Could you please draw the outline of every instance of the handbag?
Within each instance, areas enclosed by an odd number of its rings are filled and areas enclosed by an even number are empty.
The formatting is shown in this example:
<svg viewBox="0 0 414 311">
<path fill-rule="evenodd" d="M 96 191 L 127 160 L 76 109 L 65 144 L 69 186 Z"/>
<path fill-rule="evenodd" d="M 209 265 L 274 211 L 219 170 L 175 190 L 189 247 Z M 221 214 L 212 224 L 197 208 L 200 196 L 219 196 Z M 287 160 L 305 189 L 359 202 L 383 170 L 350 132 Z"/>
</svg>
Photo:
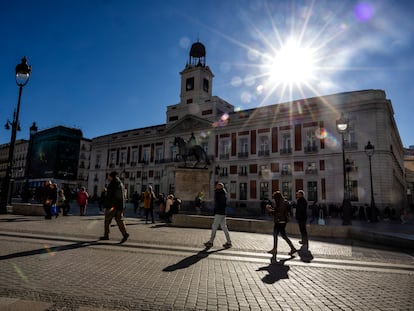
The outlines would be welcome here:
<svg viewBox="0 0 414 311">
<path fill-rule="evenodd" d="M 318 225 L 325 225 L 326 223 L 324 217 L 322 209 L 321 211 L 320 209 L 318 221 Z"/>
<path fill-rule="evenodd" d="M 51 215 L 55 216 L 59 214 L 59 210 L 56 204 L 53 204 L 51 207 Z"/>
</svg>

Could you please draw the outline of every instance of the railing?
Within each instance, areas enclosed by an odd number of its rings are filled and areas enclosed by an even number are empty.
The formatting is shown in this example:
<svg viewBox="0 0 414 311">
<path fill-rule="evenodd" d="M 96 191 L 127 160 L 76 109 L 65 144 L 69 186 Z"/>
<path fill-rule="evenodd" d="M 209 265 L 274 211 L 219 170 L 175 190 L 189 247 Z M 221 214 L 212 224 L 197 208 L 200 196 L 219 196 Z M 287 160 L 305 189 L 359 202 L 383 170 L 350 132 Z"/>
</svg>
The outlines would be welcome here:
<svg viewBox="0 0 414 311">
<path fill-rule="evenodd" d="M 247 158 L 249 154 L 248 152 L 239 152 L 238 154 L 238 158 Z"/>
<path fill-rule="evenodd" d="M 304 148 L 304 152 L 307 153 L 314 153 L 318 151 L 318 147 L 315 145 L 311 145 L 313 146 L 307 146 Z"/>
<path fill-rule="evenodd" d="M 268 150 L 259 150 L 258 155 L 259 156 L 268 156 L 270 155 L 270 151 Z"/>
<path fill-rule="evenodd" d="M 284 148 L 280 149 L 280 154 L 291 154 L 292 152 L 292 148 Z"/>
</svg>

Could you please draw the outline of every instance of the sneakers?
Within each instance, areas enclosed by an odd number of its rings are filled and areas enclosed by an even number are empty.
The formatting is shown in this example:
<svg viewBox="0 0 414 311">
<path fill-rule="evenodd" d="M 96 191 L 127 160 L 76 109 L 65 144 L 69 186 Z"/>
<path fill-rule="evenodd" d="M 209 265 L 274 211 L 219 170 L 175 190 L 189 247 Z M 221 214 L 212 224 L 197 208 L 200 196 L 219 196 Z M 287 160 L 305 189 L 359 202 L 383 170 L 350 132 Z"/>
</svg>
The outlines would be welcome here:
<svg viewBox="0 0 414 311">
<path fill-rule="evenodd" d="M 227 243 L 223 244 L 223 247 L 227 249 L 232 247 L 232 244 L 229 242 L 225 242 Z"/>
<path fill-rule="evenodd" d="M 213 243 L 209 241 L 205 243 L 204 242 L 204 246 L 207 248 L 211 248 L 213 245 Z"/>
<path fill-rule="evenodd" d="M 109 240 L 109 237 L 107 236 L 103 236 L 98 239 L 100 240 Z"/>
<path fill-rule="evenodd" d="M 121 241 L 120 240 L 120 244 L 121 244 L 127 241 L 127 240 L 129 236 L 129 235 L 127 232 L 123 237 Z"/>
</svg>

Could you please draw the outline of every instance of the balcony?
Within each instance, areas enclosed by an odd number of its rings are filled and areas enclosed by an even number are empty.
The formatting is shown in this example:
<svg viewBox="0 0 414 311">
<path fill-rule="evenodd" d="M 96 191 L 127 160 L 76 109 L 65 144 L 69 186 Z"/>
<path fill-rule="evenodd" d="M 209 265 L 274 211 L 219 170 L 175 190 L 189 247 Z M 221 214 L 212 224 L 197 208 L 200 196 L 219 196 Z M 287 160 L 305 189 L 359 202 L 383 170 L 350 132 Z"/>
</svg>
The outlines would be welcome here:
<svg viewBox="0 0 414 311">
<path fill-rule="evenodd" d="M 248 152 L 239 152 L 238 154 L 238 158 L 247 158 L 249 154 Z"/>
<path fill-rule="evenodd" d="M 115 164 L 114 163 L 110 163 L 109 166 L 109 168 L 114 168 L 115 166 Z"/>
<path fill-rule="evenodd" d="M 305 147 L 304 150 L 305 153 L 314 153 L 318 152 L 318 147 L 315 145 L 309 145 Z"/>
<path fill-rule="evenodd" d="M 305 170 L 305 174 L 317 174 L 318 172 L 316 168 L 308 168 Z"/>
<path fill-rule="evenodd" d="M 137 162 L 130 162 L 130 165 L 131 167 L 135 167 L 137 164 Z"/>
<path fill-rule="evenodd" d="M 292 148 L 283 148 L 281 149 L 280 150 L 280 154 L 284 155 L 285 154 L 292 154 Z"/>
<path fill-rule="evenodd" d="M 239 172 L 238 175 L 239 176 L 248 176 L 248 175 L 247 171 L 241 171 L 243 172 Z"/>
<path fill-rule="evenodd" d="M 292 171 L 289 169 L 282 169 L 281 174 L 283 176 L 285 176 L 292 175 Z"/>
<path fill-rule="evenodd" d="M 229 154 L 221 154 L 219 157 L 220 160 L 228 160 L 230 156 Z"/>
<path fill-rule="evenodd" d="M 270 151 L 268 150 L 259 150 L 258 152 L 258 156 L 268 156 L 270 155 Z"/>
<path fill-rule="evenodd" d="M 96 164 L 95 167 L 95 169 L 100 169 L 101 166 L 98 164 Z"/>
</svg>

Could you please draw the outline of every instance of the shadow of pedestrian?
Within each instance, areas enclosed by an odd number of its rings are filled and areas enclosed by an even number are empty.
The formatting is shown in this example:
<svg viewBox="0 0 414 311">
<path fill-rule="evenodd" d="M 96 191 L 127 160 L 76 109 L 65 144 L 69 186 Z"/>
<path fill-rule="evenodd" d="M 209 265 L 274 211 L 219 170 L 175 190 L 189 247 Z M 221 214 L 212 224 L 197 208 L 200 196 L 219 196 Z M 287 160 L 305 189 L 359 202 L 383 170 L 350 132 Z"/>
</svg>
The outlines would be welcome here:
<svg viewBox="0 0 414 311">
<path fill-rule="evenodd" d="M 302 261 L 306 263 L 310 263 L 314 258 L 312 254 L 309 250 L 307 245 L 302 245 L 302 246 L 298 252 L 298 254 L 301 260 Z"/>
<path fill-rule="evenodd" d="M 286 259 L 278 261 L 274 261 L 272 260 L 270 264 L 268 266 L 259 268 L 255 271 L 266 271 L 269 273 L 263 277 L 262 281 L 267 284 L 273 284 L 278 281 L 282 279 L 289 279 L 288 272 L 290 269 L 290 267 L 285 265 L 285 262 L 294 258 L 292 257 Z"/>
<path fill-rule="evenodd" d="M 210 255 L 224 250 L 224 247 L 223 249 L 219 249 L 212 251 L 208 251 L 208 249 L 204 249 L 201 251 L 195 254 L 185 258 L 175 264 L 169 266 L 163 269 L 162 271 L 167 272 L 172 272 L 181 269 L 185 269 L 195 264 L 201 260 L 206 258 Z"/>
<path fill-rule="evenodd" d="M 99 244 L 97 240 L 93 241 L 77 242 L 72 244 L 59 246 L 50 247 L 46 247 L 38 249 L 27 251 L 18 252 L 6 255 L 4 255 L 0 256 L 0 261 L 3 260 L 11 259 L 20 257 L 24 257 L 36 255 L 49 254 L 69 250 L 86 247 Z"/>
</svg>

